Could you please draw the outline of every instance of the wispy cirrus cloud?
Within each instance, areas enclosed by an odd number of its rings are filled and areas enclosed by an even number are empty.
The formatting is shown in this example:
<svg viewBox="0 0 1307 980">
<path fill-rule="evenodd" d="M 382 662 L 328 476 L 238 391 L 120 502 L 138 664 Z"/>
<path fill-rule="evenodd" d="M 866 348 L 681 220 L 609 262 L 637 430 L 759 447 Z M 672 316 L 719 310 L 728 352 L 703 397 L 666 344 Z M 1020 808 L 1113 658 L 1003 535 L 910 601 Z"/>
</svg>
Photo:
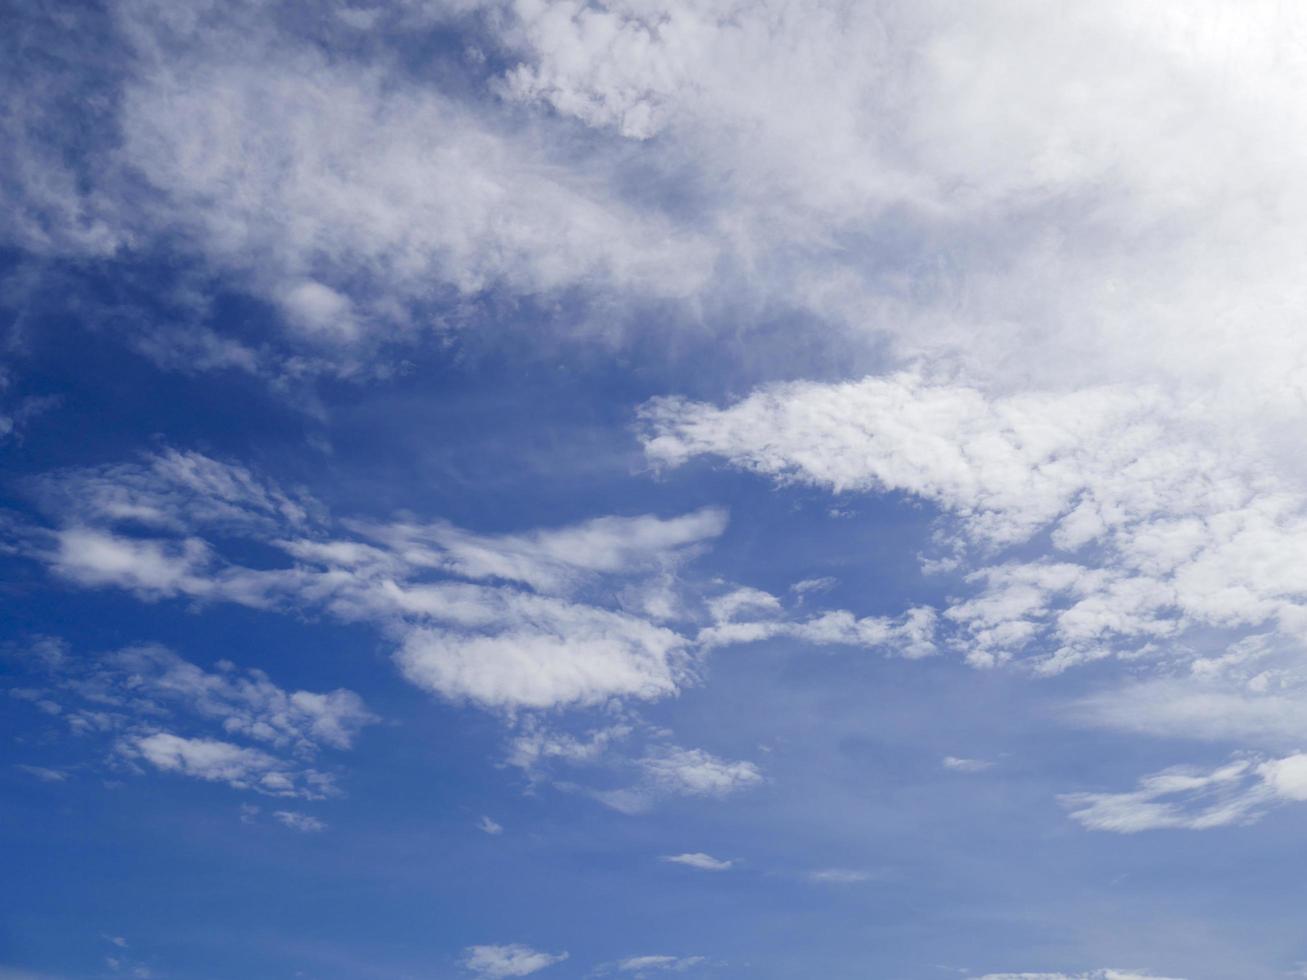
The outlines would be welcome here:
<svg viewBox="0 0 1307 980">
<path fill-rule="evenodd" d="M 1164 829 L 1204 830 L 1233 825 L 1253 823 L 1278 804 L 1307 801 L 1307 755 L 1296 754 L 1276 759 L 1238 759 L 1208 772 L 1191 767 L 1177 767 L 1142 778 L 1136 790 L 1116 793 L 1070 793 L 1059 798 L 1072 817 L 1088 829 L 1124 833 Z"/>
</svg>

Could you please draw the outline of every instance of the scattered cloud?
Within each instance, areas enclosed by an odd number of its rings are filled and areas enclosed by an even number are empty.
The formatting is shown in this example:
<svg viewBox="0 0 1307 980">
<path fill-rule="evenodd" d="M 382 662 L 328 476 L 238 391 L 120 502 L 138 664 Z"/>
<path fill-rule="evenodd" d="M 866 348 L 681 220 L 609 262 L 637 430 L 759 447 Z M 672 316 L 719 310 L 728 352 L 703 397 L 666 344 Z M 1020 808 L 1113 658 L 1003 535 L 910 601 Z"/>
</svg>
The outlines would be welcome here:
<svg viewBox="0 0 1307 980">
<path fill-rule="evenodd" d="M 868 872 L 856 869 L 840 868 L 827 868 L 807 872 L 802 876 L 811 883 L 839 885 L 862 883 L 871 880 L 874 876 Z"/>
<path fill-rule="evenodd" d="M 235 789 L 250 790 L 272 796 L 321 799 L 338 794 L 334 776 L 311 768 L 291 768 L 286 762 L 261 750 L 207 738 L 187 738 L 164 731 L 144 736 L 126 736 L 118 742 L 117 750 L 125 759 L 146 761 L 160 771 L 182 774 L 208 781 L 224 783 Z"/>
<path fill-rule="evenodd" d="M 568 959 L 568 952 L 553 954 L 538 951 L 521 944 L 502 945 L 478 945 L 468 947 L 464 952 L 463 964 L 468 970 L 483 977 L 492 978 L 518 977 L 532 974 Z"/>
<path fill-rule="evenodd" d="M 661 857 L 661 861 L 682 865 L 703 871 L 725 871 L 734 866 L 734 860 L 722 860 L 702 852 L 690 852 L 674 855 Z"/>
<path fill-rule="evenodd" d="M 114 524 L 192 533 L 210 528 L 228 532 L 269 532 L 297 526 L 310 527 L 322 506 L 306 493 L 288 493 L 244 466 L 219 460 L 194 451 L 184 452 L 166 448 L 130 463 L 53 471 L 33 481 L 32 488 L 40 505 L 65 523 L 76 526 Z"/>
<path fill-rule="evenodd" d="M 700 749 L 685 749 L 674 746 L 641 760 L 641 767 L 654 785 L 667 792 L 681 795 L 722 796 L 760 784 L 764 779 L 757 766 L 750 762 L 724 760 Z"/>
<path fill-rule="evenodd" d="M 66 781 L 68 777 L 67 771 L 25 764 L 15 764 L 17 768 L 43 782 L 53 783 Z"/>
<path fill-rule="evenodd" d="M 706 962 L 706 958 L 701 956 L 644 955 L 623 959 L 616 964 L 617 972 L 635 974 L 637 977 L 655 972 L 683 972 Z"/>
<path fill-rule="evenodd" d="M 984 771 L 993 767 L 993 762 L 987 760 L 952 756 L 945 756 L 942 761 L 942 765 L 947 769 L 958 772 L 972 773 Z"/>
<path fill-rule="evenodd" d="M 260 670 L 243 671 L 223 660 L 210 672 L 160 645 L 142 644 L 94 656 L 77 656 L 55 638 L 42 638 L 19 653 L 19 664 L 39 676 L 64 703 L 58 713 L 49 714 L 75 736 L 110 739 L 110 764 L 174 773 L 274 796 L 316 799 L 338 794 L 335 775 L 316 768 L 311 762 L 323 749 L 348 750 L 362 729 L 378 721 L 354 692 L 342 689 L 325 693 L 283 690 Z M 179 729 L 207 730 L 206 734 L 180 734 Z M 23 698 L 39 705 L 44 699 L 38 694 Z M 40 689 L 14 688 L 25 693 Z"/>
<path fill-rule="evenodd" d="M 302 832 L 319 832 L 326 829 L 327 824 L 318 818 L 294 811 L 279 810 L 272 813 L 273 817 L 285 826 L 291 829 Z"/>
<path fill-rule="evenodd" d="M 489 835 L 496 836 L 502 834 L 504 829 L 502 825 L 488 816 L 483 815 L 477 822 L 477 827 L 483 832 Z"/>
<path fill-rule="evenodd" d="M 1088 829 L 1124 833 L 1161 829 L 1203 830 L 1257 821 L 1269 808 L 1283 803 L 1307 801 L 1307 755 L 1299 754 L 1262 761 L 1254 758 L 1237 759 L 1210 772 L 1189 767 L 1177 767 L 1142 778 L 1135 791 L 1115 793 L 1070 793 L 1059 798 L 1072 817 Z"/>
</svg>

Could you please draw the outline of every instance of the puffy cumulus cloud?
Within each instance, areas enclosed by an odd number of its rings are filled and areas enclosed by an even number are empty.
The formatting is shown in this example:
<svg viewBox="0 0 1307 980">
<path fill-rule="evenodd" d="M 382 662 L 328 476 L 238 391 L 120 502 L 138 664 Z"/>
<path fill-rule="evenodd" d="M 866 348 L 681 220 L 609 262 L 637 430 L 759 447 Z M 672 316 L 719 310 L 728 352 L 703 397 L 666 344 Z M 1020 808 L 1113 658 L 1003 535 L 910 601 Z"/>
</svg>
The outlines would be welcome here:
<svg viewBox="0 0 1307 980">
<path fill-rule="evenodd" d="M 533 596 L 512 604 L 541 614 L 538 619 L 528 619 L 519 626 L 511 624 L 489 635 L 420 628 L 409 633 L 395 658 L 404 676 L 420 687 L 454 700 L 467 699 L 488 707 L 539 708 L 573 704 L 594 704 L 615 696 L 652 699 L 674 693 L 678 686 L 677 654 L 683 652 L 683 639 L 676 633 L 629 616 L 575 604 L 551 603 L 531 609 Z"/>
<path fill-rule="evenodd" d="M 463 965 L 469 970 L 479 976 L 490 978 L 520 977 L 529 975 L 568 959 L 569 954 L 565 952 L 553 954 L 538 951 L 522 944 L 478 945 L 468 947 L 464 950 Z"/>
<path fill-rule="evenodd" d="M 692 868 L 696 870 L 717 872 L 728 870 L 734 866 L 735 861 L 719 859 L 702 852 L 688 852 L 676 855 L 665 856 L 660 859 L 664 862 L 677 864 Z"/>
<path fill-rule="evenodd" d="M 1127 833 L 1158 829 L 1182 829 L 1201 830 L 1255 821 L 1274 805 L 1307 800 L 1307 755 L 1297 754 L 1275 759 L 1242 758 L 1208 772 L 1182 766 L 1142 778 L 1136 790 L 1122 793 L 1072 793 L 1060 797 L 1072 817 L 1088 829 Z"/>
<path fill-rule="evenodd" d="M 253 791 L 276 797 L 294 797 L 306 799 L 320 799 L 338 794 L 334 777 L 310 768 L 298 769 L 289 767 L 287 762 L 258 749 L 209 738 L 189 738 L 166 732 L 156 732 L 149 735 L 124 737 L 117 745 L 119 753 L 128 760 L 143 760 L 160 771 L 176 773 L 208 781 L 224 783 L 235 789 Z"/>
</svg>

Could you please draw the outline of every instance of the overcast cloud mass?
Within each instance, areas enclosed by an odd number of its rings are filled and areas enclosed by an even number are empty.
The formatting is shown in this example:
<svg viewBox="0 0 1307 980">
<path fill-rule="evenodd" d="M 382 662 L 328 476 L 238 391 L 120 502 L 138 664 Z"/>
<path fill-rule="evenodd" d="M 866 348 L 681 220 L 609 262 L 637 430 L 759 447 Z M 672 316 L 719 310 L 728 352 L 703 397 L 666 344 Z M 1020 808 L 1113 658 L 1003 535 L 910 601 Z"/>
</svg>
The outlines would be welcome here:
<svg viewBox="0 0 1307 980">
<path fill-rule="evenodd" d="M 1015 980 L 1266 980 L 1307 974 L 1298 853 L 1307 806 L 1307 310 L 1307 8 L 1274 1 L 663 0 L 104 0 L 0 4 L 0 705 L 1 978 L 845 978 Z"/>
</svg>

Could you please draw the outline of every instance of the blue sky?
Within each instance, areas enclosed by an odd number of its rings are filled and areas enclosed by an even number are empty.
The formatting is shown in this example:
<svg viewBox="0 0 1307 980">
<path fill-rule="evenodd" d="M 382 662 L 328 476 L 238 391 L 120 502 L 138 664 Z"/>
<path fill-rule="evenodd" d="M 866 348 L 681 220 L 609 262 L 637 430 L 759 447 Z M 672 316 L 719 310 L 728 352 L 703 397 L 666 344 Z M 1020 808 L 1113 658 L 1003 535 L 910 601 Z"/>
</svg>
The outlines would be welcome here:
<svg viewBox="0 0 1307 980">
<path fill-rule="evenodd" d="M 109 0 L 101 4 L 3 7 L 5 110 L 0 116 L 0 740 L 0 980 L 127 978 L 883 977 L 892 980 L 1267 980 L 1307 974 L 1297 854 L 1307 793 L 1307 474 L 1298 436 L 1307 417 L 1301 240 L 1307 217 L 1304 15 L 1277 3 L 1097 4 L 562 0 L 288 4 Z"/>
</svg>

